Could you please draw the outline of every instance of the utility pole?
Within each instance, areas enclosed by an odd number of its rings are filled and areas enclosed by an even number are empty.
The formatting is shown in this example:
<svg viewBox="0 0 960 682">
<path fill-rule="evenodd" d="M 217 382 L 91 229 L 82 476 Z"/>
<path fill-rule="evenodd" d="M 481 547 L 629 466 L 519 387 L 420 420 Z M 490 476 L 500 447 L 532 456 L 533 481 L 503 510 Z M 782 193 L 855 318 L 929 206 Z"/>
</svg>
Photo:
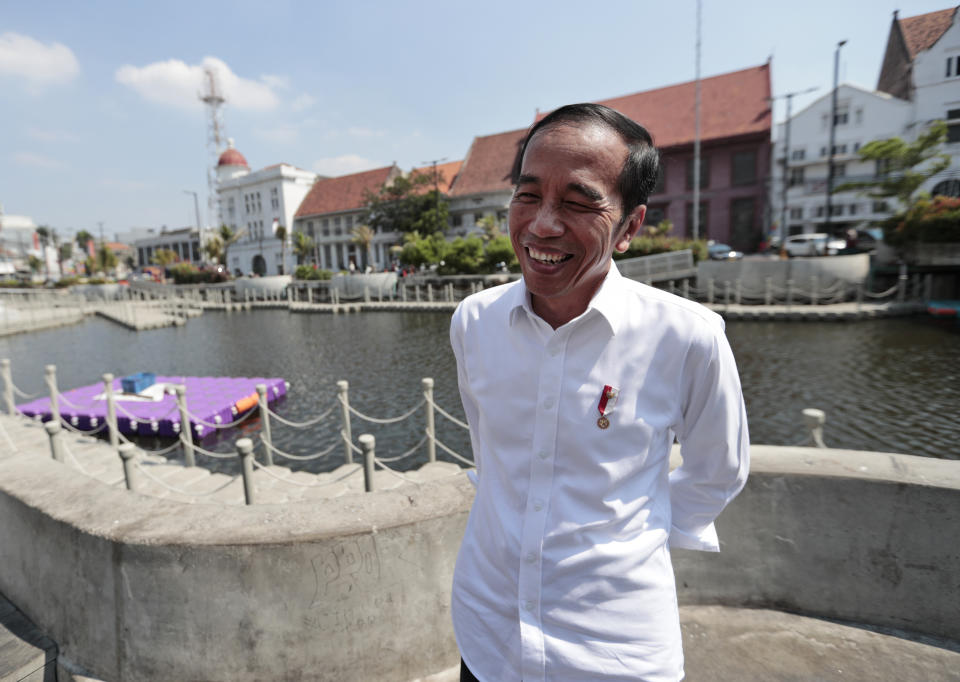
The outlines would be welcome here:
<svg viewBox="0 0 960 682">
<path fill-rule="evenodd" d="M 423 164 L 431 164 L 433 171 L 435 193 L 435 212 L 438 222 L 439 220 L 439 207 L 440 203 L 439 186 L 439 176 L 437 168 L 437 164 L 446 161 L 448 157 L 442 157 L 444 158 L 421 162 Z M 447 230 L 443 229 L 444 233 Z"/>
<path fill-rule="evenodd" d="M 701 53 L 701 20 L 702 0 L 697 0 L 696 25 L 695 108 L 695 127 L 693 181 L 693 208 L 692 239 L 696 241 L 699 237 L 700 217 L 700 189 L 701 143 L 701 84 L 700 75 Z"/>
<path fill-rule="evenodd" d="M 828 241 L 831 233 L 832 203 L 832 198 L 834 175 L 834 161 L 835 133 L 837 110 L 838 75 L 839 69 L 839 56 L 841 47 L 846 44 L 846 40 L 838 41 L 835 52 L 833 86 L 831 112 L 828 165 L 826 205 L 826 214 L 824 228 Z M 828 251 L 826 242 L 824 244 L 823 255 L 826 256 Z"/>
<path fill-rule="evenodd" d="M 189 190 L 183 190 L 184 193 L 191 194 L 193 195 L 195 207 L 195 213 L 198 235 L 200 253 L 198 254 L 200 261 L 203 261 L 204 240 L 203 227 L 200 220 L 198 197 L 197 192 Z"/>
<path fill-rule="evenodd" d="M 774 96 L 767 98 L 771 103 L 778 99 L 786 99 L 786 110 L 784 142 L 783 170 L 781 193 L 782 202 L 781 211 L 781 218 L 778 233 L 779 242 L 782 249 L 786 236 L 788 184 L 789 176 L 790 142 L 790 131 L 792 111 L 792 97 L 807 94 L 816 90 L 816 86 L 801 90 Z"/>
</svg>

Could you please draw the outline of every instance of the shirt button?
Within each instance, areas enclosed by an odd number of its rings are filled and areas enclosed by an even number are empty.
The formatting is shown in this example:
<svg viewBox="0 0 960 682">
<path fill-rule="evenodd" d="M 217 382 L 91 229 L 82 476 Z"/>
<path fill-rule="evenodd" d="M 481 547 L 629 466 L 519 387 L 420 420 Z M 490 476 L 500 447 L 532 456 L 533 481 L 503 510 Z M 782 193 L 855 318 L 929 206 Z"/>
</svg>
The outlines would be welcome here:
<svg viewBox="0 0 960 682">
<path fill-rule="evenodd" d="M 547 459 L 550 455 L 549 451 L 546 450 L 542 450 L 538 452 L 538 457 L 541 459 Z"/>
<path fill-rule="evenodd" d="M 533 563 L 537 560 L 537 555 L 533 552 L 529 552 L 526 556 L 525 559 L 527 563 Z"/>
<path fill-rule="evenodd" d="M 536 511 L 541 511 L 543 508 L 544 504 L 542 500 L 540 499 L 535 499 L 533 502 L 533 509 Z"/>
<path fill-rule="evenodd" d="M 552 409 L 555 403 L 554 399 L 552 398 L 546 398 L 543 404 L 543 407 L 548 410 Z"/>
</svg>

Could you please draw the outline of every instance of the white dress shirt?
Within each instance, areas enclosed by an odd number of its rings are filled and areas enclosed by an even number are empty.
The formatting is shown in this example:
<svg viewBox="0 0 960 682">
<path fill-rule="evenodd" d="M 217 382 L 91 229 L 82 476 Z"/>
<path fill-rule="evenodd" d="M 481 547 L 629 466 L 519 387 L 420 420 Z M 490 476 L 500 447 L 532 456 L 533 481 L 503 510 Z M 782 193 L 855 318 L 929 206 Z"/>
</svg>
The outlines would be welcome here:
<svg viewBox="0 0 960 682">
<path fill-rule="evenodd" d="M 451 342 L 457 359 L 459 384 L 477 466 L 476 494 L 453 576 L 452 616 L 457 642 L 467 666 L 482 682 L 627 680 L 676 681 L 684 675 L 675 585 L 668 547 L 719 551 L 713 520 L 744 485 L 748 469 L 748 431 L 738 374 L 720 317 L 700 305 L 624 278 L 613 266 L 585 313 L 555 330 L 533 312 L 523 280 L 484 291 L 463 300 L 451 320 Z M 598 427 L 600 397 L 606 384 L 620 391 L 605 429 Z M 682 445 L 683 465 L 669 473 L 669 452 L 675 437 Z"/>
</svg>

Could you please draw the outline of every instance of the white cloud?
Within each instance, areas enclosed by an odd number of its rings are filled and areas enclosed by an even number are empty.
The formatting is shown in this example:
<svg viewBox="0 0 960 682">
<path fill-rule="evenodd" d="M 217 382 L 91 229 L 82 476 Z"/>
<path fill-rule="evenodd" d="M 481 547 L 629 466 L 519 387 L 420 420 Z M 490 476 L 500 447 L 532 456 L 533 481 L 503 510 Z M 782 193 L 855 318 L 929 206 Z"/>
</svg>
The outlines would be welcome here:
<svg viewBox="0 0 960 682">
<path fill-rule="evenodd" d="M 289 77 L 281 75 L 266 74 L 261 76 L 260 80 L 269 87 L 274 90 L 287 89 L 290 87 L 290 81 Z"/>
<path fill-rule="evenodd" d="M 143 67 L 128 65 L 121 66 L 115 73 L 115 78 L 118 82 L 131 88 L 147 100 L 191 110 L 202 105 L 198 97 L 206 86 L 205 70 L 210 69 L 215 73 L 219 87 L 229 106 L 239 109 L 264 111 L 276 109 L 280 102 L 271 85 L 238 76 L 221 60 L 214 57 L 205 57 L 200 65 L 189 65 L 177 59 L 151 63 Z"/>
<path fill-rule="evenodd" d="M 368 129 L 361 127 L 351 127 L 347 129 L 347 134 L 354 137 L 365 138 L 382 137 L 386 134 L 385 131 Z"/>
<path fill-rule="evenodd" d="M 12 155 L 15 162 L 20 165 L 50 170 L 64 168 L 65 164 L 61 161 L 53 158 L 31 152 L 17 152 Z"/>
<path fill-rule="evenodd" d="M 79 136 L 68 131 L 55 129 L 42 129 L 31 127 L 27 131 L 28 136 L 39 141 L 51 143 L 58 142 L 76 142 L 80 140 Z"/>
<path fill-rule="evenodd" d="M 336 176 L 348 174 L 381 167 L 388 165 L 387 163 L 375 160 L 367 159 L 355 154 L 348 154 L 340 156 L 320 159 L 313 162 L 312 167 L 314 171 L 323 175 Z"/>
<path fill-rule="evenodd" d="M 28 36 L 10 32 L 0 33 L 0 75 L 8 75 L 25 79 L 29 88 L 34 91 L 38 91 L 48 86 L 68 82 L 78 75 L 80 70 L 79 63 L 72 51 L 63 44 L 57 43 L 46 45 Z"/>
<path fill-rule="evenodd" d="M 256 130 L 255 134 L 259 137 L 268 141 L 281 144 L 288 144 L 293 142 L 297 139 L 299 132 L 295 126 L 289 125 L 283 125 L 273 128 Z"/>
</svg>

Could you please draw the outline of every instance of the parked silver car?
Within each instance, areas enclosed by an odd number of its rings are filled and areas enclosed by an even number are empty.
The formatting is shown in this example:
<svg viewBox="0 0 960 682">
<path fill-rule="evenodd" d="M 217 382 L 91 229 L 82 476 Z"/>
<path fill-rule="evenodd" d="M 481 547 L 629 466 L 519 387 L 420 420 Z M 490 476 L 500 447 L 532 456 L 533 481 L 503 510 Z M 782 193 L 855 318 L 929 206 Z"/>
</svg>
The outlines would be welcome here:
<svg viewBox="0 0 960 682">
<path fill-rule="evenodd" d="M 784 249 L 789 257 L 802 256 L 811 256 L 834 255 L 846 247 L 846 240 L 832 237 L 825 233 L 807 233 L 794 235 L 787 237 L 784 243 Z"/>
</svg>

